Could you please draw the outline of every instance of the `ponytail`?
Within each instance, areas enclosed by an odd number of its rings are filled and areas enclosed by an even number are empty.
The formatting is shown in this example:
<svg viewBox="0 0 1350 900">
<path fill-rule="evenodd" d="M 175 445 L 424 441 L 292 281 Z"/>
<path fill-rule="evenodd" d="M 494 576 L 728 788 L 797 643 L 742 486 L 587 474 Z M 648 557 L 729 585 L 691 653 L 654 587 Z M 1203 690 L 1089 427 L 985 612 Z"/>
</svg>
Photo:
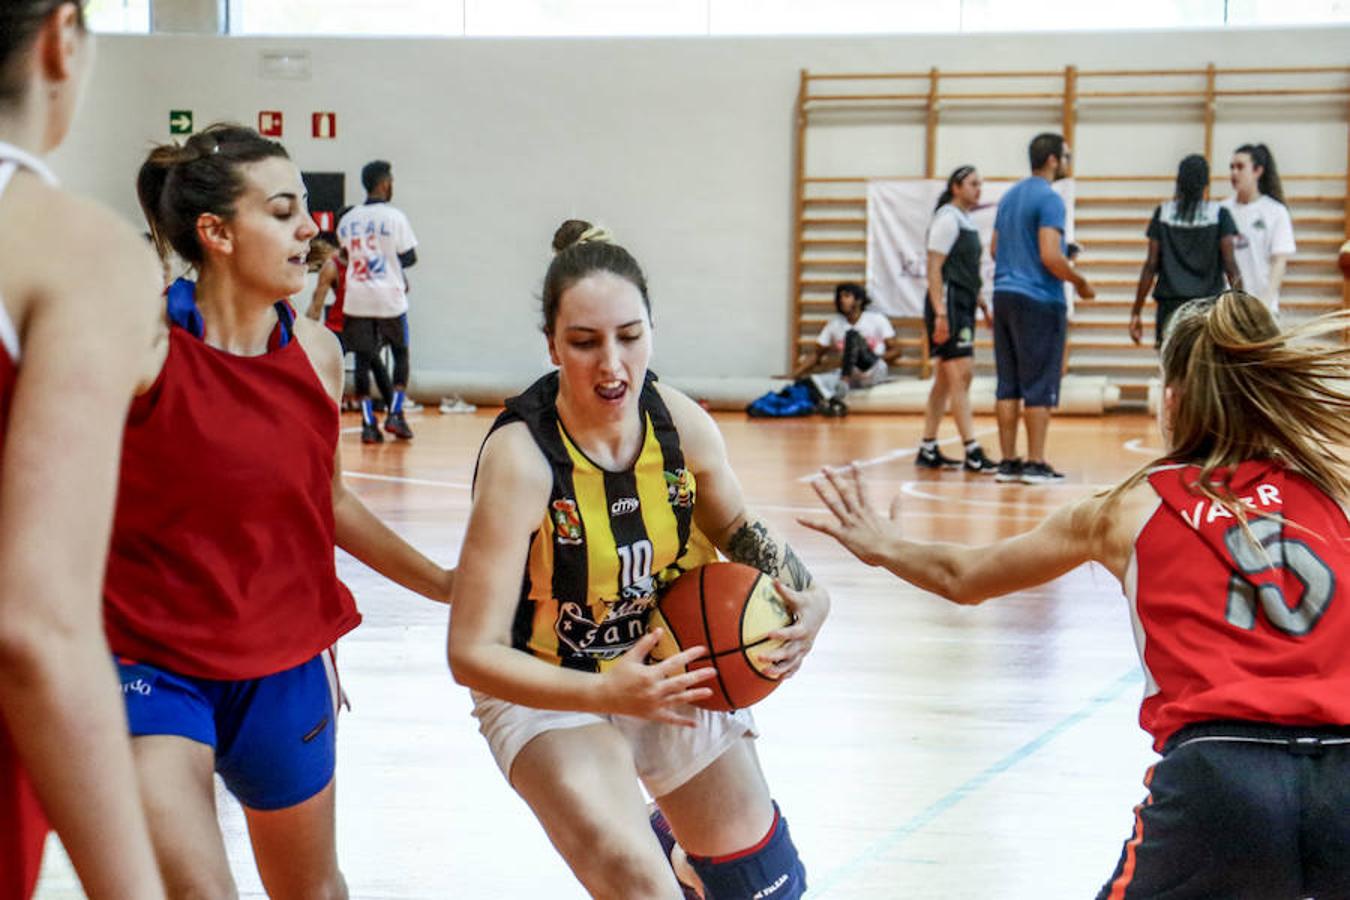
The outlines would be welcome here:
<svg viewBox="0 0 1350 900">
<path fill-rule="evenodd" d="M 149 226 L 152 240 L 163 259 L 170 249 L 194 267 L 201 267 L 205 257 L 196 233 L 197 221 L 202 214 L 212 214 L 225 218 L 233 216 L 235 203 L 245 190 L 241 166 L 273 157 L 289 158 L 281 144 L 261 137 L 256 131 L 239 125 L 215 124 L 189 138 L 183 145 L 170 144 L 154 147 L 138 172 L 136 185 L 138 197 Z"/>
<path fill-rule="evenodd" d="M 1263 170 L 1258 180 L 1258 189 L 1259 193 L 1273 198 L 1282 204 L 1286 205 L 1282 184 L 1273 155 L 1265 144 L 1245 144 L 1237 148 L 1236 153 L 1246 153 L 1251 159 L 1254 167 L 1259 167 Z"/>
</svg>

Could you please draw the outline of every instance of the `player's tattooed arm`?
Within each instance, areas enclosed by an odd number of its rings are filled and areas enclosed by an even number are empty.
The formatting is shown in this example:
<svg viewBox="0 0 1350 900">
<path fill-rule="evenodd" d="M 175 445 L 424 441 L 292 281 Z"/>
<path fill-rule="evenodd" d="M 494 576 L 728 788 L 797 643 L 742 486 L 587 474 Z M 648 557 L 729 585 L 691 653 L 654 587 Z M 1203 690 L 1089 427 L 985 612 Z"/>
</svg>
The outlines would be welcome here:
<svg viewBox="0 0 1350 900">
<path fill-rule="evenodd" d="M 779 544 L 762 521 L 748 519 L 732 534 L 725 549 L 730 559 L 753 567 L 779 580 L 796 590 L 805 590 L 813 584 L 812 576 L 790 546 L 785 543 Z"/>
</svg>

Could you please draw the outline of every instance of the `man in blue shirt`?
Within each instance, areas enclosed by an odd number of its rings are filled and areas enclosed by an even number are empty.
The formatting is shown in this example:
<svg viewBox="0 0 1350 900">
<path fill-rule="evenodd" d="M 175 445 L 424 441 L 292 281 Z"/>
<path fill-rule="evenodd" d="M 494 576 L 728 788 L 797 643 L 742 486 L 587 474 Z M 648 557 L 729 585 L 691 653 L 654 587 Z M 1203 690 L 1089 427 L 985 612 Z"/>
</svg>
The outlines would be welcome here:
<svg viewBox="0 0 1350 900">
<path fill-rule="evenodd" d="M 991 245 L 995 263 L 994 296 L 994 346 L 997 375 L 996 404 L 1002 459 L 995 477 L 996 481 L 1041 484 L 1064 480 L 1046 461 L 1045 442 L 1052 408 L 1057 407 L 1067 327 L 1067 304 L 1062 282 L 1072 283 L 1082 299 L 1091 300 L 1095 293 L 1085 278 L 1075 270 L 1065 255 L 1065 204 L 1050 184 L 1068 174 L 1070 151 L 1061 135 L 1046 132 L 1035 137 L 1028 147 L 1032 175 L 1012 187 L 999 202 Z M 1015 454 L 1019 416 L 1025 424 L 1028 448 L 1025 463 Z"/>
</svg>

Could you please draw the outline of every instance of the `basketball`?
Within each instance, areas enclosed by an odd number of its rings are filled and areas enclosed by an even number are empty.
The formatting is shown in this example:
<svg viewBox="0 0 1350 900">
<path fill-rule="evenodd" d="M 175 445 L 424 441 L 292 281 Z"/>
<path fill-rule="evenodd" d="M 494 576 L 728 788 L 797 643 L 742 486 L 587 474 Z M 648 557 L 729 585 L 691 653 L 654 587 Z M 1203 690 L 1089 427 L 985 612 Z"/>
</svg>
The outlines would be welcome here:
<svg viewBox="0 0 1350 900">
<path fill-rule="evenodd" d="M 1346 240 L 1341 246 L 1339 250 L 1338 261 L 1340 271 L 1344 279 L 1350 279 L 1350 240 Z"/>
<path fill-rule="evenodd" d="M 790 623 L 792 619 L 770 577 L 747 565 L 729 562 L 712 562 L 685 573 L 667 589 L 653 614 L 649 628 L 662 627 L 666 631 L 652 656 L 660 660 L 691 646 L 707 646 L 708 655 L 691 663 L 690 670 L 713 666 L 718 677 L 707 682 L 714 694 L 696 705 L 709 710 L 724 711 L 747 707 L 763 699 L 779 685 L 778 680 L 764 674 L 756 656 L 779 645 L 766 635 Z"/>
</svg>

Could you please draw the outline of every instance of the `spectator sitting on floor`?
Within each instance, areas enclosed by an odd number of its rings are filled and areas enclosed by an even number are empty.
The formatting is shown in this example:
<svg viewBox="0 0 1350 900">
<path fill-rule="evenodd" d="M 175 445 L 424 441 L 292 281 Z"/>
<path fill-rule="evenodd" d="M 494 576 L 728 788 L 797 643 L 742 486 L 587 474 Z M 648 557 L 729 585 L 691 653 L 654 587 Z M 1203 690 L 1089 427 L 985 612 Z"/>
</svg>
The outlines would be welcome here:
<svg viewBox="0 0 1350 900">
<path fill-rule="evenodd" d="M 827 321 L 817 337 L 813 355 L 801 361 L 792 374 L 792 378 L 801 378 L 828 365 L 828 370 L 819 373 L 813 380 L 826 398 L 842 398 L 850 388 L 868 388 L 889 379 L 889 363 L 899 357 L 901 352 L 893 326 L 885 314 L 867 309 L 871 302 L 863 286 L 845 281 L 837 285 L 834 294 L 834 302 L 837 313 Z M 839 355 L 838 369 L 832 360 L 827 365 L 826 358 L 831 352 Z"/>
</svg>

